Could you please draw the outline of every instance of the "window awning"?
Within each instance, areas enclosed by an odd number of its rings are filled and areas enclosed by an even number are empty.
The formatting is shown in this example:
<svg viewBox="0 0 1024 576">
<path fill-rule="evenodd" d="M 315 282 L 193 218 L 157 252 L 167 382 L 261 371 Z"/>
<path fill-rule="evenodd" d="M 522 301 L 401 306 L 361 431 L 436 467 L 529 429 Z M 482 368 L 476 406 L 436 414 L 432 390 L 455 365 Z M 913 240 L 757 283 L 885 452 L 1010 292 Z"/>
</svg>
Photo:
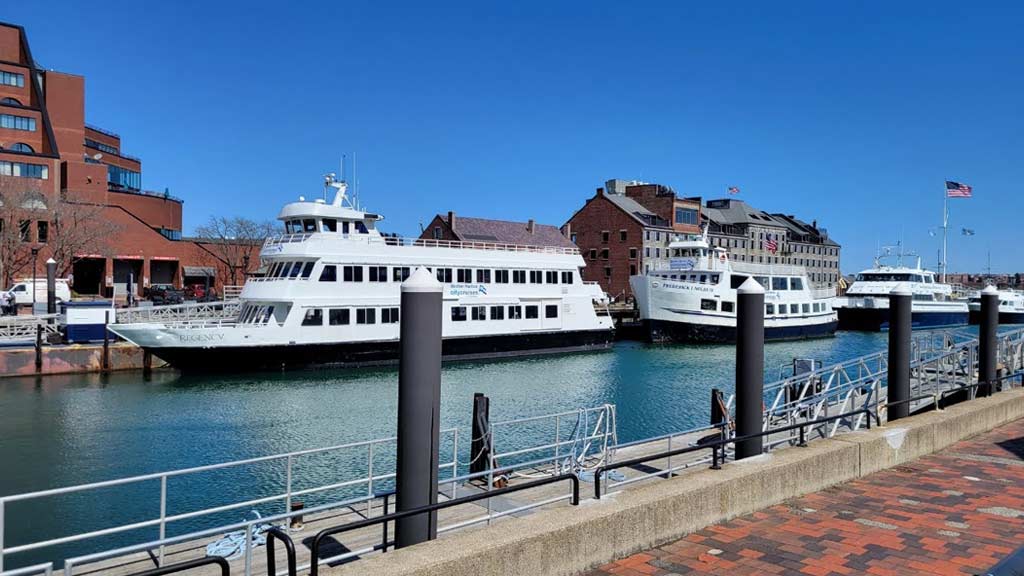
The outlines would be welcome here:
<svg viewBox="0 0 1024 576">
<path fill-rule="evenodd" d="M 183 273 L 185 277 L 204 277 L 208 276 L 212 278 L 216 276 L 214 267 L 200 266 L 183 266 Z"/>
</svg>

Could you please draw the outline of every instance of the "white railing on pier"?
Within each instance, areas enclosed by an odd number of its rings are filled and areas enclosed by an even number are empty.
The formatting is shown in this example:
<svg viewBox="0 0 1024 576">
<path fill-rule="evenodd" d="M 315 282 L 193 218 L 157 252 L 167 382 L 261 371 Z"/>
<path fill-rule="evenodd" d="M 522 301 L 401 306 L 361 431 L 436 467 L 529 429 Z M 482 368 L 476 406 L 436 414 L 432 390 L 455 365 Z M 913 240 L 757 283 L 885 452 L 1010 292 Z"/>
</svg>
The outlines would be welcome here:
<svg viewBox="0 0 1024 576">
<path fill-rule="evenodd" d="M 160 323 L 193 321 L 211 321 L 237 318 L 239 311 L 239 300 L 225 300 L 219 301 L 177 304 L 172 305 L 116 309 L 116 322 L 123 324 L 146 323 Z"/>
<path fill-rule="evenodd" d="M 22 343 L 28 341 L 34 341 L 37 336 L 38 327 L 41 326 L 44 338 L 49 334 L 60 334 L 59 314 L 48 314 L 46 315 L 16 316 L 0 317 L 0 344 Z"/>
<path fill-rule="evenodd" d="M 580 253 L 578 248 L 572 247 L 528 245 L 490 242 L 445 240 L 441 239 L 428 239 L 360 234 L 320 233 L 296 233 L 273 236 L 266 239 L 263 248 L 267 248 L 299 243 L 312 243 L 333 244 L 340 243 L 411 247 L 431 247 L 511 252 L 519 252 L 576 255 Z"/>
</svg>

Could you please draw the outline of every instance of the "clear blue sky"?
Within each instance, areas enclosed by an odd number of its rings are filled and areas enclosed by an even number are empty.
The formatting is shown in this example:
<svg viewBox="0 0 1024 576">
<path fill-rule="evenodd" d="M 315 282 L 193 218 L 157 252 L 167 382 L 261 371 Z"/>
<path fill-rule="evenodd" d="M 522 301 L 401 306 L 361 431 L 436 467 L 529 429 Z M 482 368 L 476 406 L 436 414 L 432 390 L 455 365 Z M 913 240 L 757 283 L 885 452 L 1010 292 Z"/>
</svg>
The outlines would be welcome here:
<svg viewBox="0 0 1024 576">
<path fill-rule="evenodd" d="M 355 153 L 363 204 L 385 215 L 386 230 L 412 235 L 436 213 L 454 210 L 459 214 L 561 224 L 608 178 L 638 179 L 670 185 L 683 195 L 722 196 L 729 185 L 740 186 L 742 198 L 761 208 L 818 220 L 843 246 L 844 273 L 868 266 L 878 243 L 890 243 L 900 236 L 934 268 L 939 241 L 927 231 L 940 223 L 944 178 L 972 184 L 976 198 L 952 201 L 950 270 L 982 270 L 990 246 L 994 271 L 1024 271 L 1020 253 L 1024 159 L 1024 42 L 1019 41 L 1024 5 L 1018 3 L 908 2 L 576 2 L 292 2 L 47 2 L 7 2 L 0 19 L 25 25 L 40 65 L 87 76 L 87 120 L 122 134 L 125 151 L 144 158 L 144 186 L 184 197 L 186 232 L 213 214 L 270 219 L 288 199 L 319 194 L 321 174 L 336 170 L 342 153 Z M 962 226 L 978 231 L 972 238 L 960 236 Z"/>
</svg>

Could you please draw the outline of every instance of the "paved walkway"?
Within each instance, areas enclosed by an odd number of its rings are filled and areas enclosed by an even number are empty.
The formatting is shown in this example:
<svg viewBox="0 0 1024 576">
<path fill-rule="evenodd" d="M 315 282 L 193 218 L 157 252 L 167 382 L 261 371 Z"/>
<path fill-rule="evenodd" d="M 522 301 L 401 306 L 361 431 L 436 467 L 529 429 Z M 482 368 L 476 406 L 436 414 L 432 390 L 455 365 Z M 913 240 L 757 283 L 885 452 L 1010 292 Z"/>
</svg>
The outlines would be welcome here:
<svg viewBox="0 0 1024 576">
<path fill-rule="evenodd" d="M 737 576 L 752 574 L 873 574 L 877 575 L 964 574 L 981 573 L 1024 544 L 1024 419 L 921 459 L 721 524 L 715 525 L 677 541 L 593 570 L 589 576 L 666 576 L 674 574 L 715 574 Z"/>
</svg>

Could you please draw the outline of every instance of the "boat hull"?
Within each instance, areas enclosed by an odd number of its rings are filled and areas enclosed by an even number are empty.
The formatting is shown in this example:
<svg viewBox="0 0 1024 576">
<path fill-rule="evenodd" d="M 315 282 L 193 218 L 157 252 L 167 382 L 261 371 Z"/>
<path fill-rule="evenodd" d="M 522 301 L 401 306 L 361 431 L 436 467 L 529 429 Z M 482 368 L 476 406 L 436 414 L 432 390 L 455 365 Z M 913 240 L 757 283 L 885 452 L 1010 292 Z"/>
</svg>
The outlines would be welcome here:
<svg viewBox="0 0 1024 576">
<path fill-rule="evenodd" d="M 674 321 L 646 320 L 647 332 L 651 342 L 703 343 L 736 343 L 736 325 L 728 326 Z M 833 335 L 837 328 L 837 321 L 779 326 L 765 326 L 765 341 L 777 341 L 798 340 L 829 337 Z"/>
<path fill-rule="evenodd" d="M 999 312 L 999 316 L 998 320 L 1000 325 L 1007 324 L 1024 324 L 1024 312 Z M 970 310 L 969 315 L 969 324 L 974 325 L 980 324 L 981 320 L 981 315 L 980 310 Z"/>
<path fill-rule="evenodd" d="M 838 307 L 838 330 L 886 332 L 889 328 L 889 308 L 852 308 Z M 966 325 L 968 321 L 968 313 L 964 311 L 913 311 L 911 320 L 913 329 L 925 329 Z"/>
<path fill-rule="evenodd" d="M 399 340 L 379 341 L 208 347 L 142 347 L 179 370 L 191 372 L 234 372 L 293 369 L 321 366 L 328 367 L 356 367 L 385 365 L 397 363 L 399 358 Z M 522 333 L 487 336 L 445 338 L 442 344 L 442 360 L 447 361 L 464 361 L 609 349 L 615 336 L 611 330 L 586 330 Z"/>
</svg>

